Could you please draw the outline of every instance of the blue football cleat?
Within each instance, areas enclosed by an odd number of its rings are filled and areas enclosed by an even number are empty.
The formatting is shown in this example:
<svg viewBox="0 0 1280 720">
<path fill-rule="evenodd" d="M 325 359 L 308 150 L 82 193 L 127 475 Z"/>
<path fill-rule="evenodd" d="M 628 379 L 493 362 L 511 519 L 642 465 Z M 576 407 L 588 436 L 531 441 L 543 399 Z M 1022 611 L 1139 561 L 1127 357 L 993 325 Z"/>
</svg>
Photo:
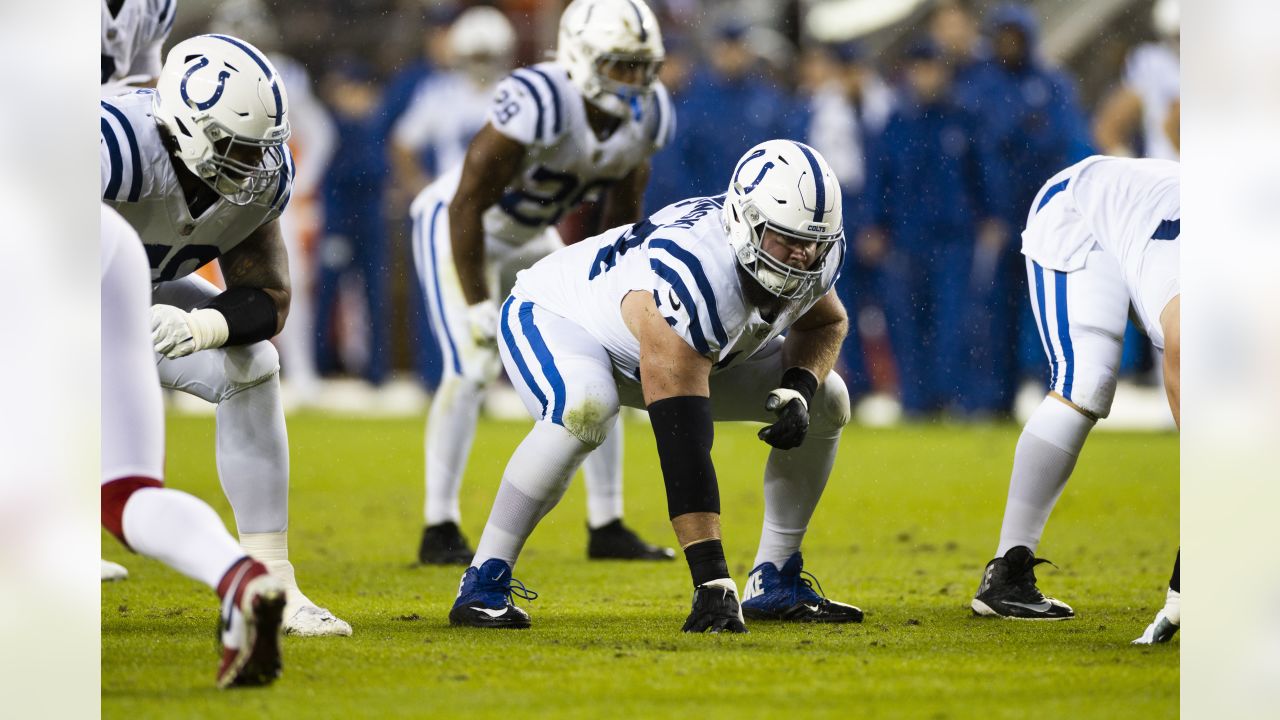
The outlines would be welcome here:
<svg viewBox="0 0 1280 720">
<path fill-rule="evenodd" d="M 784 564 L 780 571 L 773 563 L 765 562 L 753 569 L 746 586 L 745 597 L 741 605 L 743 616 L 753 620 L 775 620 L 795 622 L 834 623 L 862 622 L 864 614 L 859 608 L 827 599 L 813 587 L 817 580 L 812 574 L 804 571 L 801 553 L 796 551 Z"/>
<path fill-rule="evenodd" d="M 458 596 L 449 614 L 450 624 L 486 628 L 511 629 L 525 629 L 531 626 L 530 615 L 512 603 L 512 595 L 531 601 L 537 598 L 537 593 L 528 589 L 519 581 L 511 578 L 511 566 L 502 560 L 495 558 L 485 561 L 479 568 L 469 567 L 463 575 Z"/>
</svg>

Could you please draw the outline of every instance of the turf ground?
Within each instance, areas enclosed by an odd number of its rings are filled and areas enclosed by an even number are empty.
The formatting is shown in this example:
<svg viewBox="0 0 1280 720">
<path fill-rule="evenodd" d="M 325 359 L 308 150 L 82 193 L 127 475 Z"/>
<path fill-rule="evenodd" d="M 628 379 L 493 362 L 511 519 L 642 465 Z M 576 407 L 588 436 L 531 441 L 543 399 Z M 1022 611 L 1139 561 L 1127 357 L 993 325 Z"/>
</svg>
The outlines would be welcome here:
<svg viewBox="0 0 1280 720">
<path fill-rule="evenodd" d="M 1169 434 L 1094 434 L 1052 519 L 1040 551 L 1060 567 L 1041 566 L 1041 588 L 1075 606 L 1079 618 L 1065 623 L 1031 624 L 974 618 L 966 606 L 996 541 L 1017 429 L 1011 426 L 871 430 L 851 426 L 805 544 L 806 567 L 818 575 L 828 596 L 862 606 L 865 624 L 830 628 L 753 623 L 749 636 L 685 636 L 678 632 L 691 596 L 685 564 L 588 563 L 585 559 L 584 501 L 580 480 L 534 533 L 515 574 L 543 595 L 528 606 L 535 626 L 526 632 L 453 629 L 445 620 L 461 572 L 412 566 L 421 520 L 421 421 L 354 420 L 302 414 L 292 418 L 291 552 L 303 590 L 355 626 L 353 638 L 285 640 L 285 676 L 271 688 L 223 693 L 214 689 L 216 605 L 210 591 L 103 538 L 104 556 L 130 568 L 130 580 L 102 586 L 102 716 L 110 718 L 674 717 L 1066 718 L 1177 717 L 1179 676 L 1178 644 L 1152 648 L 1129 647 L 1161 603 L 1178 535 L 1177 438 Z M 748 426 L 720 426 L 714 453 L 721 483 L 726 551 L 737 582 L 743 583 L 753 557 L 761 520 L 760 474 L 767 448 Z M 213 419 L 181 417 L 170 420 L 167 459 L 170 484 L 207 499 L 231 522 L 213 467 Z M 627 518 L 648 540 L 672 541 L 652 436 L 643 424 L 627 426 Z M 486 421 L 480 431 L 464 491 L 464 531 L 477 540 L 506 460 L 527 426 Z"/>
</svg>

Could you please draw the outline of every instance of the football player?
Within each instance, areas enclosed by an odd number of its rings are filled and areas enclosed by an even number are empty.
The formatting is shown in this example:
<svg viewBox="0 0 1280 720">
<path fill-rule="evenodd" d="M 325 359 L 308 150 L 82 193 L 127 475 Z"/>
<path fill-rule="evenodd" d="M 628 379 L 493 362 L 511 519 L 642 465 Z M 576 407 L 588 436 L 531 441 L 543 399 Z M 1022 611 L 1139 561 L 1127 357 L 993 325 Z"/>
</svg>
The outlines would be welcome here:
<svg viewBox="0 0 1280 720">
<path fill-rule="evenodd" d="M 449 617 L 452 624 L 496 628 L 528 628 L 531 619 L 510 597 L 534 597 L 511 578 L 512 567 L 535 525 L 557 502 L 578 465 L 606 439 L 621 405 L 648 409 L 666 487 L 669 516 L 692 573 L 693 607 L 683 627 L 686 632 L 746 632 L 744 619 L 807 622 L 858 622 L 860 609 L 822 597 L 805 575 L 800 545 L 829 476 L 850 410 L 847 388 L 832 369 L 847 329 L 846 313 L 832 288 L 844 258 L 841 192 L 832 170 L 814 149 L 792 141 L 770 140 L 751 149 L 733 170 L 727 195 L 689 199 L 666 207 L 644 221 L 616 228 L 557 252 L 520 274 L 499 315 L 502 361 L 536 423 L 507 466 L 487 524 Z M 742 602 L 728 569 L 721 541 L 719 492 L 710 454 L 715 420 L 769 422 L 758 436 L 773 447 L 764 469 L 764 523 L 759 547 Z"/>
<path fill-rule="evenodd" d="M 293 165 L 285 144 L 289 134 L 286 96 L 280 78 L 265 56 L 249 44 L 227 35 L 202 35 L 177 43 L 168 55 L 155 90 L 142 90 L 102 101 L 100 127 L 102 198 L 119 211 L 142 236 L 154 285 L 151 322 L 161 384 L 217 404 L 216 457 L 221 483 L 235 512 L 242 547 L 265 564 L 288 588 L 285 631 L 305 635 L 350 635 L 350 626 L 310 601 L 297 586 L 287 546 L 288 444 L 280 394 L 278 356 L 269 339 L 280 331 L 290 307 L 288 265 L 277 218 L 289 199 Z M 223 292 L 194 273 L 195 269 L 217 258 L 229 289 Z"/>
<path fill-rule="evenodd" d="M 1034 556 L 1046 522 L 1073 469 L 1087 437 L 1097 421 L 1108 416 L 1114 396 L 1126 322 L 1132 310 L 1136 322 L 1163 354 L 1163 377 L 1173 417 L 1180 424 L 1180 168 L 1178 162 L 1092 156 L 1058 173 L 1042 187 L 1029 211 L 1022 248 L 1027 264 L 1031 304 L 1051 367 L 1050 392 L 1025 424 L 1015 451 L 1010 486 L 996 557 L 987 564 L 971 606 L 975 614 L 1027 620 L 1065 620 L 1074 617 L 1074 610 L 1064 602 L 1044 596 L 1037 587 L 1034 568 L 1045 561 Z"/>
<path fill-rule="evenodd" d="M 562 15 L 556 60 L 516 70 L 497 85 L 486 123 L 471 142 L 462 164 L 438 179 L 413 200 L 415 259 L 429 315 L 444 356 L 444 375 L 433 399 L 425 435 L 425 522 L 418 559 L 427 564 L 467 564 L 474 554 L 459 529 L 459 488 L 485 389 L 498 375 L 497 302 L 511 288 L 515 273 L 563 246 L 554 224 L 586 199 L 603 198 L 602 227 L 632 223 L 638 218 L 652 154 L 671 139 L 675 121 L 669 95 L 656 78 L 664 50 L 656 18 L 642 0 L 574 0 Z M 672 559 L 674 551 L 645 543 L 622 523 L 621 440 L 618 433 L 609 433 L 587 462 L 585 468 L 588 502 L 589 558 Z"/>
<path fill-rule="evenodd" d="M 220 629 L 222 656 L 217 675 L 219 688 L 268 684 L 281 674 L 279 633 L 285 605 L 285 586 L 260 562 L 252 558 L 230 537 L 217 514 L 204 502 L 184 492 L 163 487 L 164 436 L 163 406 L 149 330 L 149 272 L 145 253 L 137 233 L 118 213 L 103 205 L 101 212 L 101 341 L 102 345 L 101 462 L 101 509 L 103 526 L 133 551 L 155 559 L 217 591 L 222 605 Z"/>
<path fill-rule="evenodd" d="M 172 27 L 177 11 L 176 0 L 102 0 L 101 25 L 101 92 L 104 97 L 130 91 L 137 87 L 154 87 L 161 68 L 161 48 Z"/>
</svg>

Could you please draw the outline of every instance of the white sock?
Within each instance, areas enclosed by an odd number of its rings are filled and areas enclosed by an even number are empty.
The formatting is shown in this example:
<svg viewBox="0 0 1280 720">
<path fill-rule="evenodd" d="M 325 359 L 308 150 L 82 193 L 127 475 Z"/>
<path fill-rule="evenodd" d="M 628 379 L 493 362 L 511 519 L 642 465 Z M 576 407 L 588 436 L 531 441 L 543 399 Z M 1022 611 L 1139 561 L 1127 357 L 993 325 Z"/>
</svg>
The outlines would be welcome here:
<svg viewBox="0 0 1280 720">
<path fill-rule="evenodd" d="M 219 582 L 230 567 L 246 554 L 233 540 L 215 511 L 201 500 L 184 492 L 168 488 L 145 487 L 135 491 L 127 500 L 122 516 L 122 529 L 125 540 L 134 551 L 162 562 L 181 573 L 205 584 L 216 591 Z"/>
<path fill-rule="evenodd" d="M 771 451 L 765 468 L 764 485 L 764 499 L 765 509 L 760 544 L 753 566 L 769 561 L 780 569 L 790 556 L 799 551 L 809 522 L 822 494 L 833 465 L 840 438 L 840 428 L 824 435 L 811 431 L 800 447 L 786 451 L 775 449 Z"/>
<path fill-rule="evenodd" d="M 479 567 L 488 559 L 499 558 L 513 566 L 523 546 L 536 525 L 559 501 L 577 469 L 592 448 L 560 426 L 547 422 L 537 422 L 515 451 L 507 466 L 489 517 L 477 547 L 472 566 Z"/>
<path fill-rule="evenodd" d="M 1047 396 L 1025 424 L 1016 448 L 1007 502 L 996 557 L 1002 557 L 1010 548 L 1024 546 L 1035 552 L 1048 518 L 1063 490 L 1085 441 L 1095 422 L 1059 400 Z"/>
<path fill-rule="evenodd" d="M 270 573 L 284 584 L 286 591 L 286 618 L 291 617 L 300 606 L 315 605 L 299 588 L 296 581 L 295 570 L 288 558 L 288 532 L 274 533 L 240 533 L 240 545 L 244 551 L 264 564 Z"/>
<path fill-rule="evenodd" d="M 1167 593 L 1166 602 L 1163 611 L 1166 617 L 1175 625 L 1180 625 L 1180 595 L 1179 591 L 1169 589 Z"/>
<path fill-rule="evenodd" d="M 216 413 L 217 468 L 224 492 L 232 507 L 240 533 L 269 533 L 286 530 L 288 523 L 288 497 L 289 475 L 288 441 L 278 374 L 256 385 L 242 389 L 219 402 Z"/>
<path fill-rule="evenodd" d="M 461 481 L 475 434 L 479 411 L 484 398 L 483 386 L 473 381 L 450 373 L 443 379 L 432 400 L 424 437 L 425 457 L 425 485 L 424 518 L 427 526 L 451 521 L 459 524 L 461 520 L 459 497 Z"/>
<path fill-rule="evenodd" d="M 606 434 L 604 442 L 587 456 L 583 463 L 584 478 L 586 490 L 589 528 L 599 528 L 623 516 L 623 486 L 622 471 L 623 449 L 623 428 L 619 419 Z"/>
</svg>

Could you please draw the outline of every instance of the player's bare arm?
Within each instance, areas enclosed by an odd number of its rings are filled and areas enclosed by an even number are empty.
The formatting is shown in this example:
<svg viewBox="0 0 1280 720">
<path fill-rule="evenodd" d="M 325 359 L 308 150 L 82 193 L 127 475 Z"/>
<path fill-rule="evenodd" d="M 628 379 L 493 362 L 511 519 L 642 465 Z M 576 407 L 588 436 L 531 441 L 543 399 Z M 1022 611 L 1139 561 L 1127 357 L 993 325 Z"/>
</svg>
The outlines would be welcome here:
<svg viewBox="0 0 1280 720">
<path fill-rule="evenodd" d="M 490 124 L 486 124 L 477 134 L 468 148 L 458 188 L 448 208 L 453 256 L 464 296 L 470 306 L 490 299 L 485 280 L 483 213 L 499 201 L 505 188 L 516 174 L 526 153 L 526 147 L 498 131 Z"/>
<path fill-rule="evenodd" d="M 276 318 L 273 336 L 283 329 L 290 308 L 291 294 L 287 253 L 277 219 L 264 224 L 248 236 L 245 241 L 221 256 L 219 263 L 229 291 L 239 288 L 260 290 L 270 297 L 275 309 Z"/>
<path fill-rule="evenodd" d="M 1160 322 L 1164 333 L 1165 345 L 1163 355 L 1163 375 L 1166 392 L 1175 423 L 1180 427 L 1180 295 L 1173 297 L 1161 313 Z"/>
<path fill-rule="evenodd" d="M 784 361 L 788 367 L 799 367 L 809 371 L 818 379 L 825 378 L 833 369 L 838 357 L 841 345 L 848 331 L 848 317 L 845 309 L 833 290 L 828 292 L 811 308 L 791 326 L 783 347 Z"/>
<path fill-rule="evenodd" d="M 644 194 L 651 173 L 651 166 L 648 160 L 636 167 L 626 176 L 612 186 L 606 196 L 603 211 L 600 217 L 600 228 L 605 229 L 633 223 L 640 219 Z"/>
</svg>

